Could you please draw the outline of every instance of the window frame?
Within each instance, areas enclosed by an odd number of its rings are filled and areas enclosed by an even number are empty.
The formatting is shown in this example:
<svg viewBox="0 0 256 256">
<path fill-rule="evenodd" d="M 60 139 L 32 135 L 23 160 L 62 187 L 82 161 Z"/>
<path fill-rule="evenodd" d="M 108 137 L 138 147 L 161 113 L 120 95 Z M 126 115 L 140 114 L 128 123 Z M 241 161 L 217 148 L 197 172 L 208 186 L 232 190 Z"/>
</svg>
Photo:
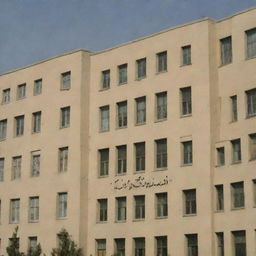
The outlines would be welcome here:
<svg viewBox="0 0 256 256">
<path fill-rule="evenodd" d="M 15 137 L 20 137 L 24 135 L 25 125 L 25 115 L 18 115 L 20 116 L 16 116 L 14 117 L 15 121 L 14 134 Z"/>
<path fill-rule="evenodd" d="M 193 165 L 193 141 L 191 140 L 186 140 L 188 141 L 183 141 L 181 142 L 182 146 L 182 166 L 189 166 Z"/>
<path fill-rule="evenodd" d="M 41 126 L 42 112 L 40 111 L 35 111 L 37 112 L 33 112 L 32 115 L 32 134 L 39 133 L 41 132 Z"/>
<path fill-rule="evenodd" d="M 111 70 L 109 69 L 105 69 L 107 70 L 103 70 L 101 73 L 101 90 L 105 90 L 110 89 L 111 77 Z"/>
<path fill-rule="evenodd" d="M 166 192 L 162 192 L 160 193 L 156 193 L 155 196 L 155 212 L 156 210 L 155 218 L 157 219 L 161 219 L 168 218 L 168 193 Z"/>
<path fill-rule="evenodd" d="M 255 88 L 245 91 L 246 97 L 246 118 L 251 118 L 256 116 L 256 88 Z"/>
<path fill-rule="evenodd" d="M 231 122 L 237 122 L 238 120 L 238 114 L 237 95 L 232 95 L 234 96 L 230 96 L 231 110 Z"/>
<path fill-rule="evenodd" d="M 223 184 L 219 184 L 214 186 L 215 188 L 215 208 L 216 212 L 223 212 L 225 208 L 224 203 L 225 205 L 224 196 L 224 186 Z"/>
<path fill-rule="evenodd" d="M 13 156 L 12 158 L 12 162 L 11 177 L 12 182 L 13 180 L 17 180 L 21 178 L 22 161 L 22 156 L 20 155 L 18 156 Z"/>
<path fill-rule="evenodd" d="M 167 72 L 168 70 L 168 55 L 167 50 L 159 52 L 156 54 L 157 64 L 157 74 Z"/>
<path fill-rule="evenodd" d="M 134 155 L 135 163 L 135 173 L 140 173 L 145 172 L 146 168 L 146 143 L 144 142 L 136 142 L 138 143 L 134 143 L 134 149 L 135 157 Z M 139 146 L 140 147 L 144 149 L 141 151 L 141 149 L 139 150 Z M 140 151 L 141 152 L 137 152 L 139 151 Z M 140 153 L 142 154 L 137 154 Z"/>
<path fill-rule="evenodd" d="M 99 198 L 101 199 L 97 199 L 98 209 L 98 214 L 97 221 L 100 222 L 107 222 L 108 220 L 108 199 L 106 198 Z"/>
<path fill-rule="evenodd" d="M 246 208 L 245 207 L 245 196 L 244 181 L 240 181 L 238 182 L 234 182 L 230 184 L 231 196 L 231 210 L 242 209 Z M 237 187 L 240 186 L 242 187 Z"/>
<path fill-rule="evenodd" d="M 66 107 L 61 107 L 60 110 L 60 129 L 66 128 L 70 127 L 71 115 L 71 107 L 69 106 L 64 106 Z"/>
<path fill-rule="evenodd" d="M 2 99 L 1 104 L 4 104 L 2 105 L 10 103 L 11 99 L 11 88 L 5 88 L 7 89 L 3 89 L 2 92 Z"/>
<path fill-rule="evenodd" d="M 123 63 L 125 64 L 118 65 L 118 85 L 123 85 L 128 83 L 128 65 L 127 63 Z"/>
<path fill-rule="evenodd" d="M 41 151 L 39 150 L 35 150 L 37 151 L 32 151 L 31 154 L 31 177 L 36 177 L 40 176 L 41 158 Z M 39 164 L 38 163 L 38 167 L 37 168 L 34 161 L 37 156 L 38 159 L 37 160 Z"/>
<path fill-rule="evenodd" d="M 127 220 L 127 197 L 125 196 L 120 196 L 122 197 L 118 197 L 114 198 L 116 199 L 116 222 L 126 222 Z"/>
<path fill-rule="evenodd" d="M 22 83 L 22 84 L 17 85 L 17 91 L 16 100 L 20 100 L 26 98 L 26 83 Z"/>
<path fill-rule="evenodd" d="M 1 120 L 0 121 L 0 141 L 6 140 L 7 138 L 8 121 L 7 119 L 3 119 Z"/>
<path fill-rule="evenodd" d="M 233 59 L 233 52 L 232 54 L 233 48 L 232 41 L 232 37 L 231 35 L 220 39 L 219 41 L 220 45 L 220 65 L 222 66 L 227 65 L 232 63 Z"/>
<path fill-rule="evenodd" d="M 164 170 L 168 169 L 168 142 L 167 138 L 163 138 L 155 140 L 155 171 Z M 163 145 L 161 146 L 165 147 L 166 150 L 162 149 L 162 151 L 160 152 L 158 151 L 160 144 L 158 143 L 163 143 Z M 161 163 L 160 166 L 158 165 L 159 161 Z M 158 158 L 160 155 L 160 161 Z"/>
<path fill-rule="evenodd" d="M 155 122 L 158 122 L 167 120 L 168 116 L 168 95 L 167 91 L 163 91 L 155 94 Z M 160 103 L 161 100 L 161 105 Z"/>
<path fill-rule="evenodd" d="M 135 124 L 137 125 L 141 125 L 146 124 L 146 117 L 147 113 L 146 109 L 147 105 L 146 100 L 146 96 L 140 96 L 142 97 L 135 98 Z M 144 104 L 144 108 L 139 109 L 139 105 L 140 103 Z M 143 120 L 142 121 L 138 120 L 142 117 L 139 116 L 143 116 L 142 118 Z"/>
<path fill-rule="evenodd" d="M 63 146 L 65 147 L 60 147 L 58 150 L 58 173 L 66 173 L 68 171 L 69 153 L 69 147 L 67 146 Z"/>
<path fill-rule="evenodd" d="M 9 219 L 9 223 L 12 224 L 18 224 L 20 221 L 20 198 L 12 198 L 14 199 L 10 199 L 10 206 Z"/>
<path fill-rule="evenodd" d="M 242 158 L 241 145 L 241 139 L 239 138 L 235 139 L 234 139 L 229 142 L 231 142 L 232 152 L 232 164 L 238 164 L 242 162 Z"/>
<path fill-rule="evenodd" d="M 42 85 L 43 81 L 41 77 L 40 79 L 38 79 L 34 80 L 33 94 L 34 96 L 38 96 L 38 95 L 42 94 Z"/>
<path fill-rule="evenodd" d="M 146 78 L 147 74 L 147 58 L 145 57 L 141 58 L 136 60 L 136 80 L 141 80 L 145 78 Z"/>
<path fill-rule="evenodd" d="M 116 146 L 116 161 L 117 159 L 116 166 L 116 175 L 125 175 L 127 172 L 127 145 L 118 145 L 120 146 Z M 125 157 L 123 156 L 121 157 L 120 155 L 121 153 L 125 155 Z M 120 152 L 120 150 L 124 150 L 124 152 Z"/>
<path fill-rule="evenodd" d="M 192 48 L 190 44 L 189 45 L 185 45 L 181 47 L 181 67 L 186 66 L 192 65 Z"/>
<path fill-rule="evenodd" d="M 182 191 L 183 193 L 183 216 L 196 216 L 197 214 L 197 194 L 196 189 L 186 189 Z M 191 194 L 189 196 L 189 193 L 192 193 L 193 192 L 192 196 Z M 191 198 L 188 198 L 189 197 Z"/>
<path fill-rule="evenodd" d="M 57 195 L 57 219 L 66 219 L 68 215 L 68 192 L 58 192 Z M 63 197 L 62 199 L 60 198 Z"/>
<path fill-rule="evenodd" d="M 99 164 L 98 171 L 99 169 L 98 175 L 99 173 L 99 177 L 107 177 L 109 174 L 109 152 L 110 154 L 109 148 L 98 149 Z M 106 152 L 107 156 L 107 160 L 102 161 L 102 157 L 105 152 Z M 105 169 L 104 170 L 104 171 L 101 170 Z"/>
<path fill-rule="evenodd" d="M 246 59 L 251 59 L 256 57 L 256 31 L 256 27 L 245 31 L 245 39 L 246 43 L 245 41 L 246 49 Z M 254 45 L 252 46 L 255 52 L 251 53 L 249 53 L 249 49 L 250 49 L 248 46 L 249 42 L 248 41 L 249 37 L 248 39 L 248 34 L 252 32 L 255 33 L 254 35 L 255 39 L 253 39 L 253 41 L 254 42 L 250 43 Z"/>
<path fill-rule="evenodd" d="M 70 71 L 66 71 L 62 73 L 61 74 L 61 78 L 60 89 L 61 91 L 66 90 L 70 90 L 71 88 L 71 71 L 69 70 Z"/>
<path fill-rule="evenodd" d="M 135 195 L 133 196 L 134 200 L 134 220 L 144 220 L 145 218 L 145 195 Z"/>
<path fill-rule="evenodd" d="M 30 223 L 39 222 L 40 211 L 39 196 L 31 196 L 33 197 L 29 197 L 29 205 L 28 218 L 28 222 Z M 35 217 L 30 217 L 33 215 Z M 32 201 L 35 200 L 34 202 Z"/>
</svg>

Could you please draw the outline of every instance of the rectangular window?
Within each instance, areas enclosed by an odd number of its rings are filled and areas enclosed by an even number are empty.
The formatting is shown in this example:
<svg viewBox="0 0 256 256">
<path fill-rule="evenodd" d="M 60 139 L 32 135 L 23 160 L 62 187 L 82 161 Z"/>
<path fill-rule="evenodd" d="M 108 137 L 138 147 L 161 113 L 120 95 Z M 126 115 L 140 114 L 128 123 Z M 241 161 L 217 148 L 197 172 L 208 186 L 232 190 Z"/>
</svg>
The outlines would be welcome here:
<svg viewBox="0 0 256 256">
<path fill-rule="evenodd" d="M 126 145 L 121 145 L 123 146 L 119 146 L 115 147 L 117 148 L 117 174 L 125 174 L 127 170 L 127 150 Z"/>
<path fill-rule="evenodd" d="M 256 133 L 252 134 L 249 134 L 249 146 L 250 160 L 256 160 Z"/>
<path fill-rule="evenodd" d="M 118 197 L 116 198 L 117 208 L 117 221 L 125 221 L 126 219 L 126 197 Z"/>
<path fill-rule="evenodd" d="M 16 116 L 15 119 L 15 136 L 22 136 L 24 133 L 24 120 L 25 116 L 23 115 L 19 116 Z"/>
<path fill-rule="evenodd" d="M 155 236 L 156 242 L 156 255 L 158 256 L 162 255 L 160 256 L 167 256 L 168 254 L 167 240 L 167 236 L 157 236 L 156 238 Z"/>
<path fill-rule="evenodd" d="M 26 84 L 24 83 L 25 84 L 18 85 L 17 90 L 17 100 L 22 99 L 26 97 Z"/>
<path fill-rule="evenodd" d="M 133 144 L 135 145 L 135 150 L 136 166 L 136 172 L 143 171 L 145 171 L 145 142 L 139 142 L 141 143 L 137 143 Z"/>
<path fill-rule="evenodd" d="M 256 179 L 253 179 L 252 183 L 253 181 L 253 198 L 254 202 L 252 203 L 254 203 L 254 207 L 256 207 Z"/>
<path fill-rule="evenodd" d="M 245 32 L 246 33 L 246 37 L 247 41 L 246 40 L 247 46 L 247 58 L 252 58 L 256 56 L 256 28 L 252 28 L 254 29 L 251 29 Z"/>
<path fill-rule="evenodd" d="M 123 84 L 127 83 L 127 64 L 122 64 L 124 65 L 119 65 L 118 68 L 119 79 L 119 83 L 120 85 Z"/>
<path fill-rule="evenodd" d="M 134 196 L 135 208 L 135 219 L 144 219 L 145 217 L 145 197 L 144 195 L 140 195 L 138 196 Z"/>
<path fill-rule="evenodd" d="M 42 79 L 38 79 L 34 81 L 34 87 L 33 94 L 34 96 L 39 95 L 42 93 Z"/>
<path fill-rule="evenodd" d="M 218 147 L 220 148 L 216 148 L 217 152 L 217 164 L 218 166 L 222 166 L 225 165 L 225 148 L 223 147 Z"/>
<path fill-rule="evenodd" d="M 31 176 L 34 177 L 39 176 L 40 174 L 40 162 L 41 152 L 39 151 L 34 151 L 32 152 L 31 153 Z"/>
<path fill-rule="evenodd" d="M 246 91 L 247 105 L 247 116 L 250 117 L 256 115 L 256 89 L 254 89 Z"/>
<path fill-rule="evenodd" d="M 137 67 L 137 79 L 141 79 L 146 77 L 146 58 L 141 58 L 143 59 L 140 59 L 136 61 Z"/>
<path fill-rule="evenodd" d="M 184 116 L 191 115 L 192 113 L 192 106 L 191 91 L 191 87 L 184 87 L 186 88 L 182 88 L 180 89 L 181 97 L 181 115 Z"/>
<path fill-rule="evenodd" d="M 32 115 L 32 131 L 33 133 L 37 133 L 41 131 L 41 111 L 37 111 L 39 112 L 34 112 Z"/>
<path fill-rule="evenodd" d="M 232 209 L 241 208 L 243 208 L 245 206 L 244 191 L 244 182 L 238 182 L 234 183 L 231 183 L 231 193 L 232 205 Z"/>
<path fill-rule="evenodd" d="M 224 196 L 223 185 L 215 185 L 216 195 L 216 211 L 223 211 L 224 209 Z"/>
<path fill-rule="evenodd" d="M 68 168 L 68 147 L 62 147 L 64 148 L 59 148 L 59 172 L 66 172 Z"/>
<path fill-rule="evenodd" d="M 167 152 L 167 139 L 160 139 L 155 141 L 156 145 L 156 168 L 159 169 L 167 168 L 167 157 L 168 159 Z"/>
<path fill-rule="evenodd" d="M 136 103 L 136 124 L 144 124 L 146 121 L 146 97 L 144 96 L 145 97 L 140 97 L 135 99 Z"/>
<path fill-rule="evenodd" d="M 110 70 L 104 70 L 106 71 L 102 71 L 102 89 L 106 89 L 110 88 Z"/>
<path fill-rule="evenodd" d="M 19 223 L 20 211 L 20 199 L 11 199 L 10 202 L 10 223 Z"/>
<path fill-rule="evenodd" d="M 22 157 L 20 156 L 15 156 L 17 157 L 13 157 L 12 160 L 12 180 L 19 179 L 21 176 L 21 169 Z"/>
<path fill-rule="evenodd" d="M 241 161 L 241 146 L 240 139 L 234 139 L 236 140 L 231 140 L 232 148 L 232 162 L 233 164 L 238 163 L 242 162 Z"/>
<path fill-rule="evenodd" d="M 109 131 L 109 106 L 102 106 L 104 107 L 100 107 L 100 131 Z"/>
<path fill-rule="evenodd" d="M 106 239 L 97 239 L 96 242 L 97 250 L 96 248 L 97 254 L 96 256 L 106 256 Z"/>
<path fill-rule="evenodd" d="M 66 107 L 61 108 L 61 120 L 60 124 L 61 128 L 64 128 L 69 126 L 70 124 L 70 106 Z"/>
<path fill-rule="evenodd" d="M 193 156 L 192 141 L 184 141 L 186 142 L 182 142 L 183 150 L 183 165 L 189 165 L 193 163 Z"/>
<path fill-rule="evenodd" d="M 190 65 L 191 63 L 191 45 L 186 45 L 188 46 L 184 46 L 180 49 L 182 49 L 182 66 L 186 65 Z"/>
<path fill-rule="evenodd" d="M 33 252 L 32 253 L 36 251 L 37 245 L 37 237 L 29 237 L 29 246 L 28 244 L 29 251 Z"/>
<path fill-rule="evenodd" d="M 134 238 L 134 255 L 137 256 L 143 256 L 147 255 L 145 253 L 145 238 L 139 237 L 141 238 Z"/>
<path fill-rule="evenodd" d="M 98 221 L 102 222 L 107 221 L 108 204 L 108 200 L 106 199 L 98 199 Z"/>
<path fill-rule="evenodd" d="M 68 194 L 65 192 L 61 193 L 58 193 L 58 197 L 57 212 L 57 218 L 66 218 L 67 216 L 67 200 Z"/>
<path fill-rule="evenodd" d="M 3 120 L 1 120 L 0 123 L 0 140 L 2 140 L 6 139 L 7 135 L 7 119 Z"/>
<path fill-rule="evenodd" d="M 39 219 L 39 197 L 30 197 L 29 200 L 29 222 L 37 222 Z"/>
<path fill-rule="evenodd" d="M 115 239 L 115 255 L 121 256 L 125 256 L 125 239 L 123 238 L 118 238 L 120 239 Z"/>
<path fill-rule="evenodd" d="M 61 89 L 64 90 L 69 90 L 71 86 L 71 73 L 69 70 L 68 72 L 62 73 L 61 76 Z"/>
<path fill-rule="evenodd" d="M 165 120 L 167 117 L 167 92 L 160 92 L 162 93 L 157 93 L 156 96 L 156 118 L 157 122 L 159 120 Z"/>
<path fill-rule="evenodd" d="M 198 256 L 198 238 L 197 234 L 188 234 L 186 235 L 187 243 L 187 256 Z"/>
<path fill-rule="evenodd" d="M 234 122 L 238 120 L 237 104 L 237 95 L 232 96 L 230 97 L 231 103 L 231 118 L 232 122 Z"/>
<path fill-rule="evenodd" d="M 195 215 L 197 212 L 196 194 L 196 189 L 190 189 L 188 190 L 183 190 L 184 200 L 184 214 L 187 215 Z"/>
<path fill-rule="evenodd" d="M 99 170 L 99 176 L 107 176 L 109 171 L 109 149 L 107 148 L 105 149 L 100 149 L 99 152 L 99 156 L 100 160 L 99 158 L 100 163 Z"/>
<path fill-rule="evenodd" d="M 118 120 L 117 125 L 118 128 L 122 128 L 127 127 L 127 101 L 125 101 L 117 103 L 118 113 L 117 112 L 118 118 L 117 116 Z"/>
<path fill-rule="evenodd" d="M 6 104 L 10 102 L 10 95 L 11 91 L 9 87 L 8 89 L 4 89 L 2 93 L 2 104 Z"/>
<path fill-rule="evenodd" d="M 230 36 L 222 39 L 220 39 L 221 53 L 221 65 L 225 65 L 231 63 L 232 61 L 232 37 Z"/>
<path fill-rule="evenodd" d="M 157 72 L 162 72 L 167 71 L 167 51 L 162 52 L 158 53 L 157 54 Z"/>
<path fill-rule="evenodd" d="M 156 217 L 159 218 L 163 218 L 168 216 L 168 202 L 167 193 L 157 193 L 156 196 Z"/>
<path fill-rule="evenodd" d="M 218 232 L 217 234 L 216 232 L 217 246 L 217 256 L 224 256 L 224 236 L 223 232 Z"/>
<path fill-rule="evenodd" d="M 236 256 L 245 256 L 247 255 L 246 250 L 246 231 L 242 230 L 244 231 L 234 231 L 232 232 L 233 238 L 233 255 Z"/>
<path fill-rule="evenodd" d="M 4 163 L 5 159 L 4 158 L 0 158 L 0 181 L 4 181 Z"/>
</svg>

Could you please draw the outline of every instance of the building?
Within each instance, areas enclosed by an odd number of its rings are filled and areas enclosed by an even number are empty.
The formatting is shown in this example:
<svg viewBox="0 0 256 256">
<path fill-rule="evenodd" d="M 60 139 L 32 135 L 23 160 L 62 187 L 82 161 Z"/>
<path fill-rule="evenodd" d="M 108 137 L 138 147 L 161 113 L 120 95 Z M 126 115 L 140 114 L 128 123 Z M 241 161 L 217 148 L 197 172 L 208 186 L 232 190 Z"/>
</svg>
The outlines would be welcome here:
<svg viewBox="0 0 256 256">
<path fill-rule="evenodd" d="M 218 21 L 207 18 L 183 25 L 103 51 L 95 53 L 80 50 L 1 75 L 0 84 L 3 96 L 0 112 L 0 175 L 1 222 L 0 231 L 1 245 L 0 254 L 4 254 L 15 225 L 19 224 L 21 247 L 23 251 L 37 239 L 48 255 L 57 242 L 56 234 L 64 226 L 89 256 L 117 255 L 154 256 L 177 255 L 182 256 L 211 255 L 256 256 L 256 72 L 256 7 Z"/>
</svg>

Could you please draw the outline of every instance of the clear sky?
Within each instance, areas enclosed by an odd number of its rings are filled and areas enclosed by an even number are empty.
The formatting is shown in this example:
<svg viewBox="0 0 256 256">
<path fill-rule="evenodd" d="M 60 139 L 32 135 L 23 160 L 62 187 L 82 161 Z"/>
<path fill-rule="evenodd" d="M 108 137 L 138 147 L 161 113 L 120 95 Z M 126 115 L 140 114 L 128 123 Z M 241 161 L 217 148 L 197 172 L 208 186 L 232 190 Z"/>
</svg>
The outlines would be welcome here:
<svg viewBox="0 0 256 256">
<path fill-rule="evenodd" d="M 47 58 L 80 48 L 96 51 L 107 48 L 147 35 L 163 30 L 163 29 L 205 17 L 219 19 L 248 8 L 256 6 L 256 0 L 0 0 L 0 73 L 34 63 L 43 59 Z"/>
</svg>

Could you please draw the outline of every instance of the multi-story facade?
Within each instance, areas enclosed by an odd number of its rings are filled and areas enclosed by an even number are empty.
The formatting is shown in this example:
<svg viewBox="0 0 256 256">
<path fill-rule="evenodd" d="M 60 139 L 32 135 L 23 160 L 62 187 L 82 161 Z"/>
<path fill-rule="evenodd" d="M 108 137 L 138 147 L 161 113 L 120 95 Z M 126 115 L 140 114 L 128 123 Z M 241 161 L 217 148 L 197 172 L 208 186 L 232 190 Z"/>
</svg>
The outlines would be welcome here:
<svg viewBox="0 0 256 256">
<path fill-rule="evenodd" d="M 29 241 L 36 237 L 48 254 L 56 244 L 56 233 L 64 226 L 89 256 L 116 255 L 150 255 L 163 256 L 172 255 L 187 256 L 206 255 L 221 256 L 225 255 L 244 256 L 256 255 L 256 173 L 255 169 L 256 151 L 256 9 L 254 8 L 218 21 L 204 19 L 170 29 L 102 52 L 92 53 L 81 50 L 0 76 L 0 82 L 3 98 L 0 113 L 0 167 L 4 178 L 0 185 L 1 213 L 1 225 L 0 234 L 2 255 L 15 225 L 19 224 L 21 248 L 26 251 Z M 38 79 L 42 79 L 40 96 L 33 96 Z"/>
</svg>

